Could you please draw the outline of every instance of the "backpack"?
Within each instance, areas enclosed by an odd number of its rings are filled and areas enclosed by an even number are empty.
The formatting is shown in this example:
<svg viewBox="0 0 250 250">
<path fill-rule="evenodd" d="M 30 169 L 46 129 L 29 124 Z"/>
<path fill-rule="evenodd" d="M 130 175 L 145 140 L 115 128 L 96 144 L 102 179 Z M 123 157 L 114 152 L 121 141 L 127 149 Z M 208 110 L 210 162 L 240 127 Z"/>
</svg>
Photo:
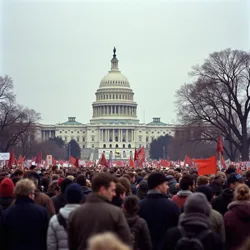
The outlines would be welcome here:
<svg viewBox="0 0 250 250">
<path fill-rule="evenodd" d="M 138 225 L 140 225 L 140 221 L 141 221 L 139 217 L 130 229 L 131 231 L 131 238 L 133 249 L 134 250 L 139 250 L 138 246 L 137 248 L 137 243 L 136 241 L 140 226 Z"/>
<path fill-rule="evenodd" d="M 66 221 L 64 217 L 59 213 L 58 212 L 57 217 L 58 221 L 60 225 L 64 227 L 65 231 L 68 232 L 68 226 Z"/>
<path fill-rule="evenodd" d="M 179 239 L 175 248 L 175 250 L 186 250 L 190 249 L 191 250 L 203 250 L 205 249 L 203 245 L 202 240 L 206 238 L 208 235 L 212 233 L 212 231 L 208 229 L 204 231 L 193 237 L 186 236 L 188 235 L 183 227 L 178 227 L 178 229 L 181 234 L 181 238 Z"/>
</svg>

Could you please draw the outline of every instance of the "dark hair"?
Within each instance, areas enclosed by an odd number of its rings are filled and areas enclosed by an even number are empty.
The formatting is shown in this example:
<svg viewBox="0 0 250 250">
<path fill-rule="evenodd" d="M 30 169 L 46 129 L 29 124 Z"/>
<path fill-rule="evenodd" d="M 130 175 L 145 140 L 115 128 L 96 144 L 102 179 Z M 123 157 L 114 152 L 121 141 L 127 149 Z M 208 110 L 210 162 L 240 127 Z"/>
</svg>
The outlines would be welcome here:
<svg viewBox="0 0 250 250">
<path fill-rule="evenodd" d="M 24 173 L 22 170 L 18 169 L 16 171 L 15 169 L 14 176 L 16 176 L 17 177 L 21 175 L 21 177 Z"/>
<path fill-rule="evenodd" d="M 180 189 L 183 190 L 188 190 L 189 188 L 189 186 L 193 186 L 194 182 L 194 180 L 192 176 L 190 175 L 185 175 L 187 176 L 183 176 L 180 182 Z"/>
<path fill-rule="evenodd" d="M 93 192 L 98 192 L 103 185 L 106 189 L 109 188 L 111 182 L 117 182 L 117 179 L 112 175 L 108 173 L 99 173 L 95 175 L 94 175 L 92 179 L 92 188 Z"/>
<path fill-rule="evenodd" d="M 130 195 L 128 196 L 127 196 L 124 202 L 124 208 L 125 208 L 127 213 L 131 215 L 136 215 L 139 210 L 139 198 L 135 195 Z"/>
<path fill-rule="evenodd" d="M 70 179 L 66 178 L 62 181 L 61 186 L 61 193 L 64 194 L 67 187 L 68 186 L 73 183 Z"/>
<path fill-rule="evenodd" d="M 21 178 L 20 177 L 14 176 L 15 177 L 11 178 L 14 184 L 15 186 L 16 184 L 20 179 L 21 181 Z"/>
<path fill-rule="evenodd" d="M 136 175 L 136 174 L 132 172 L 128 172 L 127 174 L 130 178 L 131 179 L 137 176 Z"/>
<path fill-rule="evenodd" d="M 86 186 L 86 177 L 83 175 L 79 175 L 76 179 L 76 183 L 80 185 L 81 186 Z"/>
<path fill-rule="evenodd" d="M 116 195 L 116 196 L 120 196 L 121 194 L 126 193 L 126 189 L 122 184 L 118 182 L 116 185 L 116 191 L 115 189 Z"/>
</svg>

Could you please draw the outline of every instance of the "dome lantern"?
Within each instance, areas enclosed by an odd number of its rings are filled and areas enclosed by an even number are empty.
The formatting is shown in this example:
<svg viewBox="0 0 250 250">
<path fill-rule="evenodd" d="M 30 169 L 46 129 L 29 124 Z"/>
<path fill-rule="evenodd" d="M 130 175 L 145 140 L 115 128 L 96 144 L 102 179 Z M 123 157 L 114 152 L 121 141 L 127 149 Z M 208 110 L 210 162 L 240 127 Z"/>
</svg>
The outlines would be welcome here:
<svg viewBox="0 0 250 250">
<path fill-rule="evenodd" d="M 119 61 L 116 57 L 116 49 L 114 46 L 113 53 L 113 57 L 111 61 L 111 71 L 119 71 L 118 64 Z"/>
</svg>

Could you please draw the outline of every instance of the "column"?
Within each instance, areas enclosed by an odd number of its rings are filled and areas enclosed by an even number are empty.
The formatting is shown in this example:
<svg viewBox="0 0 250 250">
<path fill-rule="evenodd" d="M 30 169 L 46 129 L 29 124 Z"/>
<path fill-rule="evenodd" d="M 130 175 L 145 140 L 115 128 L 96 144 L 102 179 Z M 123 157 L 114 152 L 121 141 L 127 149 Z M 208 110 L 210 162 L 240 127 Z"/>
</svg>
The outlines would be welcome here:
<svg viewBox="0 0 250 250">
<path fill-rule="evenodd" d="M 49 138 L 52 138 L 52 134 L 50 129 L 49 132 Z"/>
<path fill-rule="evenodd" d="M 128 142 L 128 129 L 126 129 L 126 142 Z"/>
</svg>

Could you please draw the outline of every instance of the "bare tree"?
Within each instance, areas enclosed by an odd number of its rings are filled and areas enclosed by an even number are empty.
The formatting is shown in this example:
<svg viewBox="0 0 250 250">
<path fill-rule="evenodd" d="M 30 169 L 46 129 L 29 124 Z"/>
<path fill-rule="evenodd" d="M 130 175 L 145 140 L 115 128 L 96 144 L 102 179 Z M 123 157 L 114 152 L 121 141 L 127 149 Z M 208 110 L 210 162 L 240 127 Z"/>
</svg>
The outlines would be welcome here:
<svg viewBox="0 0 250 250">
<path fill-rule="evenodd" d="M 5 152 L 3 151 L 8 151 L 10 147 L 17 145 L 20 141 L 21 136 L 25 134 L 40 118 L 40 114 L 35 111 L 35 110 L 27 108 L 17 104 L 15 100 L 15 96 L 13 92 L 13 84 L 12 79 L 7 76 L 5 77 L 0 77 L 0 151 Z"/>
<path fill-rule="evenodd" d="M 184 124 L 193 124 L 201 123 L 224 137 L 229 143 L 229 147 L 231 151 L 238 150 L 241 152 L 242 160 L 249 160 L 249 149 L 250 139 L 248 131 L 249 124 L 250 98 L 249 85 L 250 87 L 250 54 L 246 52 L 237 50 L 226 49 L 220 52 L 215 52 L 209 55 L 209 58 L 205 60 L 203 65 L 193 67 L 191 75 L 195 77 L 194 82 L 190 84 L 184 84 L 177 92 L 177 105 L 179 117 Z M 209 135 L 209 130 L 202 133 L 212 140 L 216 134 Z"/>
</svg>

